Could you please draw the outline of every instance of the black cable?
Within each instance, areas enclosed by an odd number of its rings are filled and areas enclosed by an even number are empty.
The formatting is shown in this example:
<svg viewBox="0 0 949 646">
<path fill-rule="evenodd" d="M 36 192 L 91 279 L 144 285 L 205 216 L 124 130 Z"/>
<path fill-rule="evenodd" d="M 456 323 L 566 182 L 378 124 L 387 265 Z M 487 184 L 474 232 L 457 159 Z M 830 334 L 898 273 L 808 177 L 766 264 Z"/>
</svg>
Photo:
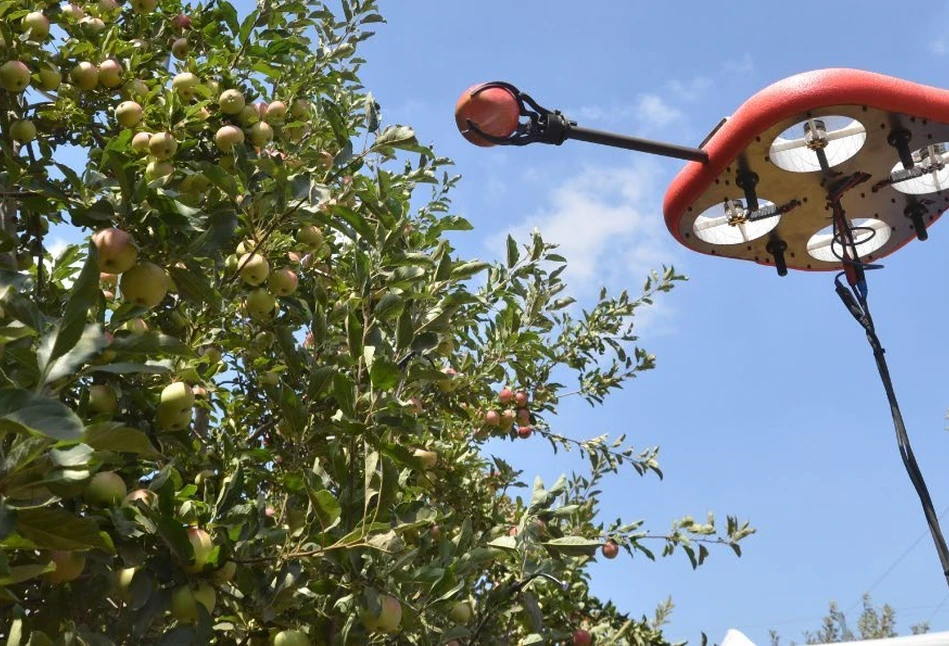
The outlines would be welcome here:
<svg viewBox="0 0 949 646">
<path fill-rule="evenodd" d="M 889 403 L 901 457 L 910 479 L 916 490 L 948 584 L 949 584 L 949 550 L 941 530 L 931 497 L 914 455 L 895 393 L 885 356 L 885 351 L 876 332 L 866 298 L 860 289 L 848 290 L 840 281 L 840 274 L 835 279 L 837 292 L 846 307 L 866 332 Z"/>
</svg>

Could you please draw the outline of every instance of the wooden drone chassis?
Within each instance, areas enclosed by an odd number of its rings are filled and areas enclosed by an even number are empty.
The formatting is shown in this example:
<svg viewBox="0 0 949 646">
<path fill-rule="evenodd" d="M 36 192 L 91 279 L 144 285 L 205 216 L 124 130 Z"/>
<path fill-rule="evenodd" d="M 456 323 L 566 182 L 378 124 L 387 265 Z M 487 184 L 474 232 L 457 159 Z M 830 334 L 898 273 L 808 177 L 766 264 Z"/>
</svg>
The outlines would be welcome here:
<svg viewBox="0 0 949 646">
<path fill-rule="evenodd" d="M 831 210 L 827 203 L 828 188 L 836 179 L 860 171 L 871 174 L 871 179 L 847 193 L 841 202 L 849 219 L 874 218 L 887 222 L 892 232 L 887 242 L 862 260 L 873 261 L 889 255 L 917 237 L 911 220 L 904 214 L 907 206 L 922 199 L 930 201 L 925 219 L 927 229 L 949 205 L 949 190 L 915 196 L 905 194 L 888 185 L 874 191 L 871 186 L 888 178 L 900 156 L 886 138 L 895 129 L 904 128 L 912 133 L 911 150 L 949 141 L 949 91 L 865 71 L 846 69 L 827 69 L 800 74 L 775 83 L 750 98 L 712 134 L 702 148 L 710 155 L 708 163 L 690 162 L 673 180 L 665 196 L 664 211 L 667 228 L 680 243 L 698 252 L 774 265 L 774 258 L 765 248 L 774 237 L 787 243 L 785 258 L 788 268 L 815 271 L 840 270 L 841 262 L 825 262 L 814 258 L 806 251 L 809 238 L 831 224 Z M 771 144 L 786 129 L 805 120 L 830 115 L 849 117 L 862 123 L 868 136 L 858 154 L 826 171 L 800 173 L 783 170 L 771 162 L 768 156 Z M 712 244 L 699 239 L 693 232 L 693 222 L 703 212 L 727 199 L 744 201 L 744 192 L 736 186 L 736 176 L 742 169 L 758 174 L 757 193 L 760 199 L 780 205 L 799 199 L 801 205 L 782 215 L 779 224 L 767 235 L 735 245 Z"/>
</svg>

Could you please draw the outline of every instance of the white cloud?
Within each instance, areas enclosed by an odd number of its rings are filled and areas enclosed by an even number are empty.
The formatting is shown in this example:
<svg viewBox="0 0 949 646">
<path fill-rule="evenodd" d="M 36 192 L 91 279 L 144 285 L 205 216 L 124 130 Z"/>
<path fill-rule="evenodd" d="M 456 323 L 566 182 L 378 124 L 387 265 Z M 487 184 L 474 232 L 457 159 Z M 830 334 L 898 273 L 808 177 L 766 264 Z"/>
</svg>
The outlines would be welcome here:
<svg viewBox="0 0 949 646">
<path fill-rule="evenodd" d="M 657 167 L 651 160 L 639 159 L 630 166 L 617 168 L 591 167 L 562 182 L 553 189 L 541 210 L 509 230 L 517 240 L 526 242 L 532 229 L 539 229 L 545 240 L 559 245 L 559 252 L 567 258 L 568 266 L 565 276 L 572 293 L 577 297 L 594 294 L 604 285 L 612 287 L 639 286 L 648 270 L 669 262 L 672 253 L 662 219 L 657 181 Z M 500 249 L 505 234 L 490 237 L 488 242 L 493 250 Z"/>
<path fill-rule="evenodd" d="M 661 128 L 681 119 L 684 117 L 683 113 L 679 110 L 670 105 L 667 101 L 657 94 L 643 94 L 637 99 L 636 110 L 638 118 L 645 125 Z"/>
<path fill-rule="evenodd" d="M 930 52 L 936 55 L 943 56 L 949 53 L 949 43 L 944 36 L 932 41 L 927 45 Z"/>
<path fill-rule="evenodd" d="M 726 61 L 723 67 L 723 73 L 727 76 L 746 76 L 754 72 L 754 61 L 750 54 L 746 52 L 740 60 L 736 60 Z"/>
<path fill-rule="evenodd" d="M 703 97 L 708 90 L 712 87 L 713 83 L 711 78 L 703 76 L 697 76 L 685 81 L 674 79 L 666 83 L 666 88 L 679 99 L 690 102 L 696 101 Z"/>
<path fill-rule="evenodd" d="M 60 256 L 65 250 L 69 244 L 66 240 L 59 238 L 53 238 L 52 241 L 44 245 L 48 252 L 54 260 Z"/>
</svg>

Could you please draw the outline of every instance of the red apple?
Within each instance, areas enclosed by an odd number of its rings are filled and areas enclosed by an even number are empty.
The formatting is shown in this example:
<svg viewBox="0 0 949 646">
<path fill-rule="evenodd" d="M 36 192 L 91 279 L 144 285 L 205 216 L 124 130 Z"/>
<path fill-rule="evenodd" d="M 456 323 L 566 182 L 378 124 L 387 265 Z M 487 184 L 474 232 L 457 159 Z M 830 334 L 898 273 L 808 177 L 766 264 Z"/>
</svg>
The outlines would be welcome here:
<svg viewBox="0 0 949 646">
<path fill-rule="evenodd" d="M 298 278 L 296 273 L 287 268 L 281 268 L 272 273 L 269 278 L 268 285 L 271 291 L 280 296 L 288 296 L 296 291 L 298 284 Z"/>
<path fill-rule="evenodd" d="M 514 396 L 514 401 L 517 406 L 522 408 L 528 406 L 529 398 L 526 392 L 522 391 L 518 391 Z"/>
<path fill-rule="evenodd" d="M 618 555 L 619 551 L 619 546 L 614 540 L 609 540 L 601 546 L 601 551 L 602 555 L 606 558 L 612 560 Z"/>
<path fill-rule="evenodd" d="M 512 401 L 514 396 L 512 391 L 508 388 L 504 387 L 498 393 L 498 398 L 501 404 L 506 404 Z"/>
<path fill-rule="evenodd" d="M 151 136 L 151 134 L 147 132 L 138 132 L 132 137 L 131 146 L 134 151 L 139 153 L 143 153 L 147 151 L 149 147 L 149 143 Z"/>
<path fill-rule="evenodd" d="M 516 418 L 516 412 L 512 409 L 505 409 L 501 414 L 501 424 L 503 428 L 508 429 L 515 424 Z"/>
<path fill-rule="evenodd" d="M 517 430 L 517 434 L 519 438 L 525 439 L 529 438 L 533 432 L 533 428 L 530 426 L 518 426 Z"/>
<path fill-rule="evenodd" d="M 123 273 L 129 270 L 135 265 L 137 258 L 137 250 L 130 235 L 119 228 L 101 229 L 92 236 L 92 242 L 97 250 L 100 268 L 108 273 L 117 274 Z"/>
<path fill-rule="evenodd" d="M 50 23 L 47 17 L 40 11 L 32 11 L 23 17 L 21 24 L 24 31 L 30 30 L 30 39 L 36 41 L 40 41 L 44 40 L 48 37 L 50 29 Z"/>
<path fill-rule="evenodd" d="M 192 19 L 188 15 L 182 14 L 178 14 L 172 18 L 172 25 L 179 30 L 182 31 L 190 29 L 192 24 Z"/>
<path fill-rule="evenodd" d="M 363 608 L 360 612 L 362 621 L 366 629 L 372 632 L 388 633 L 392 633 L 396 631 L 401 623 L 402 611 L 400 602 L 394 597 L 387 595 L 380 595 L 379 599 L 381 607 L 379 614 L 373 614 L 369 609 Z"/>
<path fill-rule="evenodd" d="M 488 135 L 500 138 L 507 138 L 515 132 L 518 126 L 520 109 L 516 98 L 511 91 L 500 87 L 483 88 L 479 85 L 467 89 L 459 99 L 455 108 L 456 125 L 465 138 L 476 145 L 486 147 L 494 145 L 471 129 L 468 123 L 470 121 L 483 132 Z"/>
<path fill-rule="evenodd" d="M 587 631 L 582 629 L 577 629 L 573 634 L 573 646 L 591 646 L 592 642 L 592 638 L 591 634 Z"/>
<path fill-rule="evenodd" d="M 501 422 L 501 414 L 494 410 L 490 410 L 484 414 L 484 421 L 486 425 L 494 427 L 498 427 Z"/>
<path fill-rule="evenodd" d="M 531 423 L 530 415 L 530 411 L 525 408 L 519 408 L 516 412 L 516 421 L 519 425 L 526 426 Z"/>
<path fill-rule="evenodd" d="M 270 123 L 280 123 L 284 121 L 288 110 L 286 103 L 278 100 L 270 103 L 267 107 L 265 118 Z"/>
<path fill-rule="evenodd" d="M 121 74 L 123 70 L 121 64 L 112 58 L 102 62 L 98 67 L 98 79 L 101 84 L 108 88 L 114 88 L 119 86 L 122 82 Z"/>
</svg>

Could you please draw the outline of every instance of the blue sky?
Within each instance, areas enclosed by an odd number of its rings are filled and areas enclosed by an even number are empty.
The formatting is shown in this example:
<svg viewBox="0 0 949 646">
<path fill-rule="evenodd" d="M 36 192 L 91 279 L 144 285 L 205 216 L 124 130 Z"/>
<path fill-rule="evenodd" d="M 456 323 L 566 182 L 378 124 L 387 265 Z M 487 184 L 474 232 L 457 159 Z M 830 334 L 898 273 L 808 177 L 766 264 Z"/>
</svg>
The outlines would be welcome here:
<svg viewBox="0 0 949 646">
<path fill-rule="evenodd" d="M 584 125 L 697 145 L 715 124 L 758 90 L 788 75 L 825 67 L 856 67 L 940 86 L 949 62 L 949 10 L 936 3 L 914 3 L 908 11 L 883 2 L 601 3 L 405 0 L 383 7 L 388 21 L 366 45 L 363 79 L 382 105 L 386 122 L 411 124 L 443 154 L 452 157 L 464 179 L 455 196 L 455 210 L 475 223 L 476 230 L 456 239 L 463 255 L 497 258 L 503 233 L 539 227 L 573 262 L 567 275 L 581 298 L 600 287 L 638 289 L 647 267 L 670 262 L 691 277 L 643 321 L 642 344 L 658 355 L 659 366 L 594 411 L 578 401 L 563 408 L 556 430 L 579 438 L 625 431 L 637 445 L 661 444 L 666 480 L 615 477 L 605 492 L 605 517 L 645 518 L 660 533 L 674 517 L 713 510 L 748 517 L 759 530 L 738 560 L 722 549 L 695 573 L 683 557 L 656 564 L 622 557 L 594 568 L 594 589 L 633 613 L 647 613 L 669 594 L 677 605 L 666 635 L 696 642 L 702 629 L 716 642 L 732 626 L 762 645 L 772 627 L 793 640 L 817 626 L 831 598 L 849 610 L 871 586 L 875 600 L 895 606 L 901 628 L 931 617 L 933 629 L 949 630 L 949 595 L 928 535 L 878 582 L 925 530 L 922 512 L 900 461 L 885 399 L 865 339 L 832 292 L 832 274 L 793 274 L 781 280 L 767 267 L 693 254 L 673 241 L 662 223 L 661 204 L 666 185 L 683 163 L 583 144 L 483 150 L 468 144 L 456 133 L 451 112 L 460 92 L 477 81 L 511 80 L 548 107 L 561 109 Z M 917 456 L 939 511 L 949 508 L 949 470 L 942 468 L 949 446 L 945 417 L 949 398 L 945 375 L 949 355 L 940 330 L 946 317 L 946 289 L 940 279 L 949 272 L 949 233 L 937 222 L 927 243 L 910 243 L 870 276 L 870 300 Z M 525 469 L 551 480 L 577 463 L 523 442 L 492 447 Z"/>
<path fill-rule="evenodd" d="M 636 446 L 661 445 L 665 482 L 626 475 L 610 479 L 604 495 L 604 518 L 648 519 L 650 528 L 663 533 L 673 518 L 714 510 L 749 518 L 760 532 L 746 542 L 743 559 L 717 549 L 705 566 L 693 573 L 684 556 L 656 563 L 623 557 L 594 567 L 594 590 L 628 612 L 649 614 L 669 594 L 677 606 L 666 636 L 697 643 L 701 630 L 718 642 L 728 628 L 738 628 L 763 645 L 770 627 L 792 640 L 817 627 L 830 599 L 851 610 L 865 590 L 896 608 L 901 629 L 931 617 L 934 630 L 949 630 L 949 595 L 928 535 L 892 567 L 926 529 L 918 502 L 899 459 L 887 408 L 865 339 L 832 292 L 832 274 L 793 274 L 781 280 L 767 267 L 693 254 L 673 241 L 662 222 L 661 205 L 666 186 L 683 163 L 573 142 L 560 147 L 482 150 L 465 142 L 456 132 L 451 111 L 461 90 L 481 80 L 508 80 L 585 125 L 696 146 L 716 123 L 759 89 L 790 74 L 826 67 L 856 67 L 940 86 L 949 62 L 949 7 L 915 2 L 908 11 L 880 1 L 601 3 L 403 0 L 382 7 L 388 21 L 364 47 L 363 81 L 382 105 L 385 122 L 413 124 L 420 138 L 454 160 L 464 179 L 455 196 L 455 210 L 475 224 L 475 230 L 455 239 L 463 256 L 500 257 L 508 230 L 524 236 L 535 225 L 572 261 L 567 276 L 581 301 L 605 286 L 637 290 L 649 268 L 669 262 L 691 277 L 643 319 L 642 344 L 658 355 L 659 365 L 598 409 L 569 401 L 556 421 L 556 431 L 579 438 L 626 432 Z M 949 273 L 949 230 L 937 222 L 927 243 L 913 243 L 885 261 L 886 269 L 870 275 L 870 300 L 915 450 L 939 512 L 949 508 L 949 470 L 941 468 L 949 447 L 945 416 L 949 398 L 945 375 L 949 352 L 940 332 L 947 313 L 946 288 L 940 279 Z M 494 445 L 492 450 L 550 481 L 579 464 L 570 455 L 552 458 L 540 440 Z"/>
</svg>

